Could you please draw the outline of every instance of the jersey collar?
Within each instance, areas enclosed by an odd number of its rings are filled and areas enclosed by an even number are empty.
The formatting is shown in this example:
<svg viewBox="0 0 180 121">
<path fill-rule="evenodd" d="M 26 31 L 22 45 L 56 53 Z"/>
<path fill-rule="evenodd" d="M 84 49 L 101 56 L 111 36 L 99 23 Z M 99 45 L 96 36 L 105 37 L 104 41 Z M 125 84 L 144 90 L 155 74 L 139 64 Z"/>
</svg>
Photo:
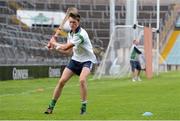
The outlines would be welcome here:
<svg viewBox="0 0 180 121">
<path fill-rule="evenodd" d="M 79 26 L 78 26 L 75 31 L 75 33 L 78 33 L 79 32 L 81 27 Z M 71 29 L 70 33 L 73 33 Z"/>
</svg>

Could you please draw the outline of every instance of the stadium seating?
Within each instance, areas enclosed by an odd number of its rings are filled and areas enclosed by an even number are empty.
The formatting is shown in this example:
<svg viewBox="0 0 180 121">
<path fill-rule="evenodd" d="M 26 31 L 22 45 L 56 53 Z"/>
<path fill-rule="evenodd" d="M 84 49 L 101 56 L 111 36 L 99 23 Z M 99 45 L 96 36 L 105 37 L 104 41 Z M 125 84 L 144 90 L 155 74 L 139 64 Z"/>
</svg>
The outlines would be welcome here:
<svg viewBox="0 0 180 121">
<path fill-rule="evenodd" d="M 96 50 L 105 51 L 108 45 L 109 41 L 109 26 L 110 22 L 109 17 L 110 17 L 109 4 L 109 0 L 92 0 L 94 1 L 86 0 L 0 0 L 0 27 L 1 25 L 0 32 L 0 49 L 5 51 L 0 51 L 0 55 L 5 58 L 0 60 L 0 64 L 5 64 L 3 63 L 10 64 L 42 64 L 47 65 L 52 62 L 58 64 L 67 62 L 68 57 L 64 55 L 60 54 L 56 52 L 51 53 L 44 49 L 42 43 L 50 39 L 50 38 L 53 33 L 54 28 L 52 27 L 35 26 L 32 28 L 28 28 L 15 18 L 13 18 L 16 13 L 16 9 L 36 10 L 55 11 L 65 11 L 69 7 L 76 6 L 79 10 L 79 12 L 82 17 L 82 27 L 86 28 L 89 34 L 91 40 L 96 49 Z M 156 16 L 154 12 L 156 6 L 148 5 L 138 5 L 138 20 L 140 25 L 156 27 Z M 116 24 L 125 24 L 126 9 L 124 4 L 118 3 L 122 1 L 118 1 L 115 7 L 116 11 L 115 16 L 116 14 Z M 165 16 L 169 13 L 170 8 L 167 4 L 160 7 L 161 11 L 160 15 L 161 19 L 160 20 L 162 24 L 165 20 Z M 7 44 L 7 47 L 2 46 Z M 14 61 L 8 58 L 14 59 L 15 57 Z M 7 51 L 10 54 L 6 54 Z M 21 61 L 18 61 L 20 57 Z"/>
<path fill-rule="evenodd" d="M 179 56 L 180 50 L 180 36 L 178 36 L 174 45 L 169 54 L 167 58 L 167 64 L 172 65 L 180 65 L 180 54 Z"/>
</svg>

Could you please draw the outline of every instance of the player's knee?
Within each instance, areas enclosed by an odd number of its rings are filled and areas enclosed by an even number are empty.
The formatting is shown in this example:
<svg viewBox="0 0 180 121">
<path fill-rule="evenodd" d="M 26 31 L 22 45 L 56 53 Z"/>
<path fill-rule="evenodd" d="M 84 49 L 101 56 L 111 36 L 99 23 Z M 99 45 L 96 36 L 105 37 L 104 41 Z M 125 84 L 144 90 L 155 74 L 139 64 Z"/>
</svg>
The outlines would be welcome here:
<svg viewBox="0 0 180 121">
<path fill-rule="evenodd" d="M 66 82 L 66 80 L 65 79 L 61 79 L 60 81 L 59 79 L 59 86 L 64 87 L 64 86 Z"/>
<path fill-rule="evenodd" d="M 82 85 L 82 86 L 86 84 L 86 79 L 80 78 L 79 82 L 80 80 L 80 85 Z"/>
</svg>

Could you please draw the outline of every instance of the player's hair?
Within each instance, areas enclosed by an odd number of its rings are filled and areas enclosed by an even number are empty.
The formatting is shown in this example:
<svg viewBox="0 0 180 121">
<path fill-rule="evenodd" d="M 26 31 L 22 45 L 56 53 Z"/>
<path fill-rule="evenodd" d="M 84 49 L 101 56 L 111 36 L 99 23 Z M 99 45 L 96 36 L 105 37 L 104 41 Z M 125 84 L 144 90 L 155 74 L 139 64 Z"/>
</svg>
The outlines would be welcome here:
<svg viewBox="0 0 180 121">
<path fill-rule="evenodd" d="M 78 13 L 71 13 L 70 12 L 69 17 L 71 17 L 79 22 L 81 17 L 80 16 Z"/>
<path fill-rule="evenodd" d="M 133 43 L 138 42 L 140 41 L 137 39 L 135 39 L 134 38 Z"/>
</svg>

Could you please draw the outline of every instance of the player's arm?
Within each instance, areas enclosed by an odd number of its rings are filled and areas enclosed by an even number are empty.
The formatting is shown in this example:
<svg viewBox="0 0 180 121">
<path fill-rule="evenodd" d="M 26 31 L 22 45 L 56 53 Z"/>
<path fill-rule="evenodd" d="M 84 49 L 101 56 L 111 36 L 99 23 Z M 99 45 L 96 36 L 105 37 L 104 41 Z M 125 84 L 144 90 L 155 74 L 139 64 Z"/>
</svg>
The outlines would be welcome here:
<svg viewBox="0 0 180 121">
<path fill-rule="evenodd" d="M 71 54 L 72 53 L 72 49 L 74 45 L 75 44 L 70 43 L 70 42 L 63 44 L 58 43 L 57 44 L 56 39 L 52 39 L 54 40 L 50 40 L 52 41 L 50 42 L 53 47 L 54 48 L 58 51 L 64 54 Z"/>
<path fill-rule="evenodd" d="M 142 53 L 137 47 L 134 47 L 135 52 L 139 54 L 143 54 Z"/>
<path fill-rule="evenodd" d="M 55 48 L 56 46 L 56 50 L 60 52 L 66 54 L 70 54 L 68 55 L 72 54 L 72 49 L 74 45 L 71 43 L 62 44 L 56 43 Z"/>
<path fill-rule="evenodd" d="M 62 50 L 66 51 L 70 49 L 75 45 L 70 42 L 69 42 L 65 44 L 54 43 L 55 49 L 58 50 Z"/>
<path fill-rule="evenodd" d="M 69 48 L 71 49 L 65 50 L 57 49 L 57 51 L 64 54 L 71 55 L 72 53 L 72 48 Z"/>
<path fill-rule="evenodd" d="M 73 46 L 77 45 L 77 46 L 82 43 L 84 42 L 84 40 L 83 36 L 82 36 L 78 34 L 74 36 L 73 40 L 69 41 L 65 44 L 60 44 L 55 41 L 52 41 L 52 44 L 55 46 L 56 50 L 60 50 L 58 49 L 63 50 L 65 51 L 71 49 L 69 48 L 73 48 Z"/>
</svg>

